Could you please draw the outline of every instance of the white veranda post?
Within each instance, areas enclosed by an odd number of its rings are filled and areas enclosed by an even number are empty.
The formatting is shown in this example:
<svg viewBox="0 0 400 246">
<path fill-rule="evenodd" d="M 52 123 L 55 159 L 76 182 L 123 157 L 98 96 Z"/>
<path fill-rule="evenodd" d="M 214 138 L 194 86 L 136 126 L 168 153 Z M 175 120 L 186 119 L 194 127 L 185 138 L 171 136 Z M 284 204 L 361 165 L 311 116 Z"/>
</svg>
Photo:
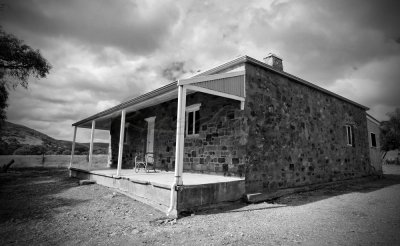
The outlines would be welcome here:
<svg viewBox="0 0 400 246">
<path fill-rule="evenodd" d="M 126 111 L 124 110 L 122 110 L 121 115 L 120 136 L 119 141 L 118 159 L 117 170 L 117 174 L 118 178 L 121 174 L 122 160 L 124 141 L 125 127 L 125 123 Z"/>
<path fill-rule="evenodd" d="M 183 164 L 184 142 L 185 119 L 186 97 L 186 89 L 182 84 L 178 88 L 178 93 L 177 126 L 176 133 L 175 168 L 175 177 L 174 182 L 171 186 L 170 204 L 167 213 L 168 216 L 171 215 L 176 207 L 177 199 L 177 189 L 176 191 L 177 186 L 183 185 L 182 175 L 183 169 Z M 176 208 L 175 211 L 176 213 Z"/>
<path fill-rule="evenodd" d="M 91 136 L 90 142 L 89 157 L 89 170 L 91 170 L 93 161 L 93 146 L 95 130 L 95 124 L 96 124 L 95 120 L 92 121 Z"/>
<path fill-rule="evenodd" d="M 186 89 L 185 87 L 181 85 L 178 89 L 178 100 L 177 121 L 176 142 L 175 165 L 175 180 L 177 185 L 182 185 L 183 183 L 182 177 L 183 167 L 184 144 L 185 121 L 186 96 Z"/>
<path fill-rule="evenodd" d="M 73 140 L 72 142 L 71 155 L 69 167 L 70 168 L 72 167 L 74 155 L 75 147 L 76 136 L 77 130 L 77 126 L 75 126 L 74 129 Z"/>
<path fill-rule="evenodd" d="M 112 151 L 111 144 L 112 140 L 111 136 L 111 132 L 109 132 L 109 137 L 108 148 L 107 163 L 107 167 L 111 167 L 112 163 Z"/>
</svg>

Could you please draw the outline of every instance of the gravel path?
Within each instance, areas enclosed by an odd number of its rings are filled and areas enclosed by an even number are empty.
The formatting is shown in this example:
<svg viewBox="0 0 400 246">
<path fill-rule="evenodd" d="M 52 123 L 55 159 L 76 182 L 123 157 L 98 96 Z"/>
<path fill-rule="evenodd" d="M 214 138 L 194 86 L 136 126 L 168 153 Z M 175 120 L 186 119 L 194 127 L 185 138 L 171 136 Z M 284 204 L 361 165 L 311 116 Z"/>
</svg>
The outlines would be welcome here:
<svg viewBox="0 0 400 246">
<path fill-rule="evenodd" d="M 222 210 L 213 210 L 182 218 L 177 221 L 166 221 L 163 213 L 105 187 L 97 185 L 79 186 L 77 180 L 68 178 L 68 171 L 64 169 L 15 169 L 0 176 L 0 245 L 184 245 L 400 245 L 400 166 L 385 166 L 386 178 L 365 183 L 354 182 L 345 186 L 325 188 L 321 190 L 284 197 L 273 202 L 248 205 L 239 204 Z"/>
</svg>

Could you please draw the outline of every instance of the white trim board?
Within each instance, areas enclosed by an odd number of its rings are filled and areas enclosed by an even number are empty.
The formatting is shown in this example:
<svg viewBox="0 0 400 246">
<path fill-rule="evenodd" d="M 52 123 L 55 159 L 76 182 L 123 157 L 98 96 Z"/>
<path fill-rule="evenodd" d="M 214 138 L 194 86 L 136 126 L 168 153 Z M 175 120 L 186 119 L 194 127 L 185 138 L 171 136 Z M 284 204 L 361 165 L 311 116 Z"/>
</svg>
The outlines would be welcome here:
<svg viewBox="0 0 400 246">
<path fill-rule="evenodd" d="M 232 99 L 240 101 L 245 101 L 245 98 L 243 97 L 238 96 L 221 92 L 212 90 L 205 88 L 197 86 L 191 85 L 185 85 L 184 87 L 189 90 L 191 90 L 201 92 L 208 94 L 214 95 L 218 96 Z"/>
<path fill-rule="evenodd" d="M 196 103 L 198 104 L 193 104 L 186 107 L 186 112 L 190 112 L 199 110 L 201 106 L 201 103 Z"/>
<path fill-rule="evenodd" d="M 245 71 L 239 71 L 235 72 L 225 73 L 211 75 L 196 77 L 191 78 L 187 79 L 180 80 L 178 81 L 178 85 L 187 85 L 191 84 L 196 83 L 207 81 L 220 79 L 234 77 L 241 76 L 245 74 Z"/>
</svg>

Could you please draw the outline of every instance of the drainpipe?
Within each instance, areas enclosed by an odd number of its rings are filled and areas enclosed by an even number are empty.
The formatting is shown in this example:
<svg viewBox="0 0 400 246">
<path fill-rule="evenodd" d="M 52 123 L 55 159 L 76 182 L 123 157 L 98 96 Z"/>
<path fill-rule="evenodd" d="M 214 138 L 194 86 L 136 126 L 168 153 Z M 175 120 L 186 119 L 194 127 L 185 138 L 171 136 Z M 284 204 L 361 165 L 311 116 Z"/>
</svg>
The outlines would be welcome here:
<svg viewBox="0 0 400 246">
<path fill-rule="evenodd" d="M 168 217 L 176 205 L 177 201 L 177 187 L 183 184 L 182 178 L 183 166 L 184 141 L 185 118 L 186 98 L 186 88 L 183 87 L 183 85 L 178 85 L 178 97 L 177 120 L 176 137 L 175 160 L 175 178 L 173 184 L 171 185 L 171 189 L 170 206 L 167 212 Z"/>
</svg>

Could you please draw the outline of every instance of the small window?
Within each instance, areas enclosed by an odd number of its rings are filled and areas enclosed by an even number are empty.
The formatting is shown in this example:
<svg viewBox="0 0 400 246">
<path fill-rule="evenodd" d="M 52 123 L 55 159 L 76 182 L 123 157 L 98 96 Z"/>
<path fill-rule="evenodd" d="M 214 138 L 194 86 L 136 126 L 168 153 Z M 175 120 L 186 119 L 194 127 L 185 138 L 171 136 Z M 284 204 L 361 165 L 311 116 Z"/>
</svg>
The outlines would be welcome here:
<svg viewBox="0 0 400 246">
<path fill-rule="evenodd" d="M 354 143 L 354 135 L 353 126 L 349 125 L 346 125 L 346 129 L 347 143 L 348 146 L 355 146 Z"/>
<path fill-rule="evenodd" d="M 189 136 L 198 136 L 200 128 L 200 112 L 199 112 L 201 104 L 197 104 L 189 106 L 186 109 L 186 135 Z"/>
<path fill-rule="evenodd" d="M 371 147 L 377 147 L 376 136 L 376 134 L 371 132 L 370 135 L 371 143 Z"/>
</svg>

